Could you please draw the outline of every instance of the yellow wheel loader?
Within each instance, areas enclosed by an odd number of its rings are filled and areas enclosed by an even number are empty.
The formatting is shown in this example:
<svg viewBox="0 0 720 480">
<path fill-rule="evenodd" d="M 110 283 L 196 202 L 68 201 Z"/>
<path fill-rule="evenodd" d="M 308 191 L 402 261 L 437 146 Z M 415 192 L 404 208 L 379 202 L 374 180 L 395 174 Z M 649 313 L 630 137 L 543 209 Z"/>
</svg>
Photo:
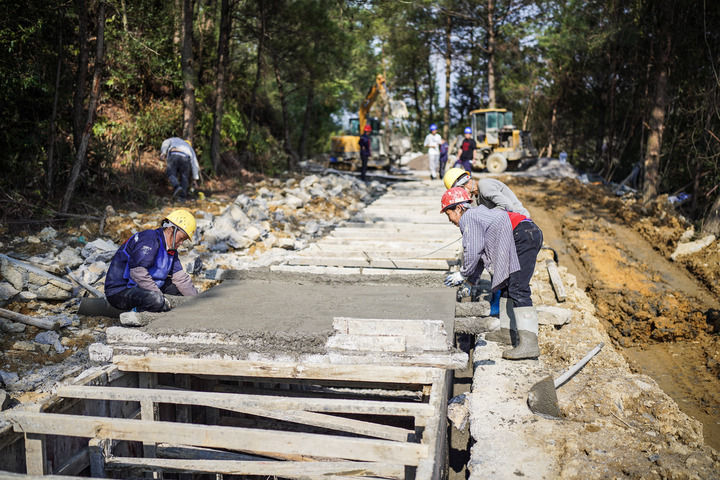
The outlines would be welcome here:
<svg viewBox="0 0 720 480">
<path fill-rule="evenodd" d="M 485 168 L 491 173 L 500 173 L 506 170 L 509 166 L 516 167 L 522 160 L 537 160 L 538 153 L 532 143 L 530 132 L 518 129 L 513 126 L 512 112 L 499 108 L 476 109 L 470 112 L 473 136 L 476 140 L 480 161 L 475 161 L 475 167 L 480 169 Z"/>
</svg>

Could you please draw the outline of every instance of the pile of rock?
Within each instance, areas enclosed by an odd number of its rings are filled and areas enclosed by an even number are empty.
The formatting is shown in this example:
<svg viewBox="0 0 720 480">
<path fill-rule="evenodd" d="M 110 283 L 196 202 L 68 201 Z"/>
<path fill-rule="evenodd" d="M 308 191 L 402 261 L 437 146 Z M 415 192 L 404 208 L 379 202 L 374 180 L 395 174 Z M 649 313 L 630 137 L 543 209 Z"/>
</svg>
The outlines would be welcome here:
<svg viewBox="0 0 720 480">
<path fill-rule="evenodd" d="M 202 242 L 210 251 L 219 252 L 247 249 L 256 243 L 262 243 L 266 250 L 275 247 L 291 250 L 303 248 L 307 240 L 321 235 L 326 228 L 336 225 L 339 220 L 336 215 L 326 215 L 323 211 L 323 204 L 332 204 L 340 210 L 340 219 L 346 218 L 360 209 L 377 194 L 385 191 L 385 186 L 377 181 L 367 184 L 352 177 L 340 175 L 323 176 L 311 175 L 299 180 L 292 178 L 283 183 L 278 180 L 271 182 L 272 186 L 281 188 L 272 189 L 261 185 L 254 198 L 244 194 L 239 195 L 217 218 L 204 212 L 198 223 L 198 234 L 202 236 Z"/>
<path fill-rule="evenodd" d="M 58 381 L 87 365 L 87 343 L 103 340 L 105 327 L 102 323 L 75 315 L 82 290 L 78 282 L 102 292 L 105 272 L 119 245 L 108 238 L 98 238 L 88 242 L 80 235 L 67 236 L 48 226 L 36 235 L 14 238 L 6 248 L 7 255 L 0 255 L 0 307 L 29 312 L 34 318 L 59 320 L 60 330 L 41 330 L 0 316 L 0 339 L 6 354 L 0 366 L 0 378 L 11 392 L 49 389 Z M 180 249 L 180 258 L 186 270 L 193 275 L 201 291 L 220 278 L 223 269 L 238 269 L 268 265 L 280 261 L 293 250 L 304 248 L 313 239 L 353 215 L 386 190 L 385 185 L 377 181 L 365 183 L 349 175 L 330 173 L 283 180 L 275 179 L 258 182 L 228 205 L 218 198 L 207 199 L 203 204 L 204 211 L 194 211 L 198 227 L 193 249 Z M 158 227 L 168 209 L 145 213 L 119 213 L 108 206 L 105 221 L 105 234 L 119 243 L 137 231 Z M 196 275 L 205 270 L 205 276 Z"/>
<path fill-rule="evenodd" d="M 104 276 L 108 263 L 119 246 L 108 240 L 98 239 L 81 247 L 72 247 L 58 240 L 49 243 L 50 248 L 48 252 L 21 260 L 0 254 L 0 274 L 3 279 L 0 283 L 0 305 L 16 300 L 23 301 L 39 300 L 50 301 L 60 301 L 67 300 L 77 295 L 78 287 L 71 281 L 60 276 L 69 272 L 76 278 L 88 285 L 93 285 Z M 48 227 L 44 231 L 52 228 Z"/>
</svg>

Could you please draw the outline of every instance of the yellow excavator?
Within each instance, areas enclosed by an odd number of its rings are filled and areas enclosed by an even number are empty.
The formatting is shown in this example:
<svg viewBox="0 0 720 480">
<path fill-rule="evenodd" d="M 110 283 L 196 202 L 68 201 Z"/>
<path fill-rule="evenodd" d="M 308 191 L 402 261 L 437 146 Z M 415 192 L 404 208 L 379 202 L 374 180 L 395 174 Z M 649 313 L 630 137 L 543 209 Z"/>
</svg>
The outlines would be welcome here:
<svg viewBox="0 0 720 480">
<path fill-rule="evenodd" d="M 407 117 L 407 109 L 403 102 L 390 102 L 388 98 L 385 80 L 383 74 L 378 74 L 373 85 L 361 103 L 357 117 L 350 117 L 345 135 L 331 137 L 331 144 L 330 167 L 353 170 L 359 170 L 361 163 L 359 152 L 359 143 L 360 135 L 364 130 L 366 124 L 371 125 L 371 150 L 372 154 L 368 161 L 368 167 L 389 169 L 395 161 L 405 153 L 411 150 L 411 141 L 407 132 L 403 132 L 402 118 Z M 370 110 L 379 98 L 378 106 L 382 117 L 369 117 Z"/>
<path fill-rule="evenodd" d="M 513 126 L 513 116 L 511 112 L 501 108 L 476 109 L 470 112 L 473 135 L 477 142 L 481 160 L 475 163 L 475 167 L 486 168 L 491 173 L 500 173 L 506 170 L 510 162 L 517 163 L 526 159 L 537 159 L 538 153 L 532 143 L 530 132 L 518 129 Z"/>
</svg>

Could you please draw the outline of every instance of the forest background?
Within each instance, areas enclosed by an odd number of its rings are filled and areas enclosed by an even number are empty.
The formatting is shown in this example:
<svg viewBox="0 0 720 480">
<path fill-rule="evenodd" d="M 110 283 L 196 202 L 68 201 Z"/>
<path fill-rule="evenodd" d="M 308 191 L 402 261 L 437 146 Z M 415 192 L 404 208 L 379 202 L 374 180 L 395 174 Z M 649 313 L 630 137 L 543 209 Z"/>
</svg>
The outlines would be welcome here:
<svg viewBox="0 0 720 480">
<path fill-rule="evenodd" d="M 495 106 L 511 109 L 517 125 L 530 131 L 543 156 L 555 156 L 564 149 L 575 166 L 618 182 L 638 168 L 637 185 L 646 203 L 663 194 L 691 194 L 681 209 L 701 227 L 720 234 L 720 2 L 704 0 L 447 0 L 443 1 L 255 0 L 4 0 L 0 6 L 0 201 L 3 223 L 43 221 L 96 212 L 112 197 L 136 204 L 153 204 L 159 178 L 148 173 L 147 158 L 156 158 L 162 139 L 175 135 L 193 140 L 205 176 L 236 176 L 243 170 L 272 176 L 297 169 L 300 161 L 329 151 L 331 134 L 342 132 L 342 113 L 355 112 L 379 72 L 385 75 L 390 96 L 408 104 L 413 141 L 419 150 L 430 123 L 439 123 L 443 138 L 454 138 L 467 123 L 469 110 Z"/>
</svg>

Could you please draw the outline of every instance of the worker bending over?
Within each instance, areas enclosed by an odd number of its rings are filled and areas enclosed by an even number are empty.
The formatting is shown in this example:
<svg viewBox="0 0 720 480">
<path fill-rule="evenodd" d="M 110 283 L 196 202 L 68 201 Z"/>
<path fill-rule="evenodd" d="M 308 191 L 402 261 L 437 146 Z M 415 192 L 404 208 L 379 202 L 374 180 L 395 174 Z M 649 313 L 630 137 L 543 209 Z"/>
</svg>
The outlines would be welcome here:
<svg viewBox="0 0 720 480">
<path fill-rule="evenodd" d="M 194 296 L 198 293 L 189 276 L 183 269 L 177 253 L 177 247 L 184 241 L 192 238 L 196 228 L 196 221 L 192 214 L 185 210 L 174 210 L 162 221 L 161 228 L 139 232 L 130 237 L 118 250 L 113 257 L 106 275 L 105 292 L 108 302 L 114 307 L 123 311 L 131 310 L 156 312 L 167 311 L 171 308 L 165 295 L 173 295 Z"/>
<path fill-rule="evenodd" d="M 182 201 L 187 198 L 189 190 L 191 175 L 193 187 L 199 178 L 199 166 L 196 154 L 190 141 L 175 137 L 167 138 L 162 144 L 160 153 L 162 158 L 166 159 L 167 163 L 167 176 L 173 188 L 173 197 L 177 197 Z"/>
<path fill-rule="evenodd" d="M 491 291 L 500 291 L 500 329 L 486 334 L 486 339 L 510 344 L 514 342 L 510 331 L 516 332 L 516 346 L 503 352 L 503 358 L 514 360 L 537 358 L 540 353 L 538 343 L 538 317 L 531 299 L 530 281 L 534 271 L 537 255 L 542 245 L 543 237 L 541 230 L 528 218 L 521 214 L 488 208 L 482 205 L 470 209 L 470 196 L 463 187 L 453 187 L 445 192 L 441 200 L 442 210 L 450 221 L 461 229 L 463 244 L 463 263 L 460 271 L 447 275 L 445 286 L 456 286 L 466 281 L 476 284 L 485 267 L 492 272 Z M 515 322 L 512 326 L 510 313 L 514 314 Z"/>
<path fill-rule="evenodd" d="M 470 173 L 461 168 L 452 168 L 446 172 L 443 178 L 444 184 L 447 189 L 461 186 L 467 190 L 471 197 L 474 197 L 477 205 L 483 205 L 490 209 L 499 208 L 508 211 L 519 213 L 527 217 L 531 216 L 529 212 L 522 204 L 518 198 L 506 184 L 494 178 L 483 178 L 476 180 L 471 177 Z"/>
</svg>

